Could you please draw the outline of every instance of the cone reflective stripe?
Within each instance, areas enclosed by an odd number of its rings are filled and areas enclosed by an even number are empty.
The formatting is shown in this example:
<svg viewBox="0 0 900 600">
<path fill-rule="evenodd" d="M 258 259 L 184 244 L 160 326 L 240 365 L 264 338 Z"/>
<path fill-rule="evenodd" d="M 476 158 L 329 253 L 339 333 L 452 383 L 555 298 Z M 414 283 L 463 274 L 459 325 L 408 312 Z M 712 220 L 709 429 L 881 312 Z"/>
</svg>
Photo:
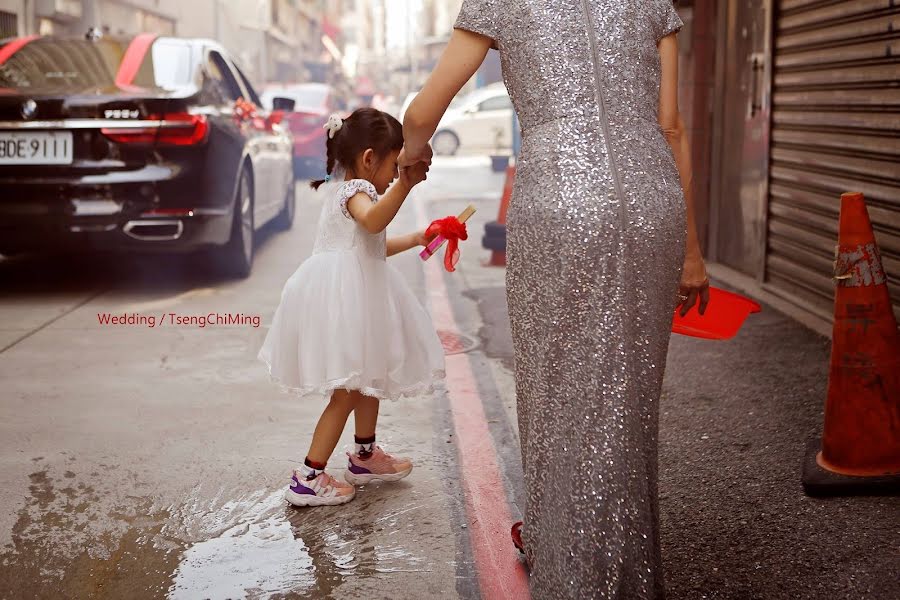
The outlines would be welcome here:
<svg viewBox="0 0 900 600">
<path fill-rule="evenodd" d="M 821 451 L 815 454 L 815 465 L 808 463 L 804 471 L 804 485 L 808 491 L 826 492 L 825 483 L 838 489 L 869 483 L 894 487 L 899 483 L 900 467 L 900 340 L 887 286 L 887 280 L 862 193 L 849 193 L 842 195 L 838 244 L 835 257 L 835 310 L 828 386 Z M 826 477 L 816 477 L 815 466 L 827 471 Z M 827 475 L 848 476 L 843 479 Z"/>
</svg>

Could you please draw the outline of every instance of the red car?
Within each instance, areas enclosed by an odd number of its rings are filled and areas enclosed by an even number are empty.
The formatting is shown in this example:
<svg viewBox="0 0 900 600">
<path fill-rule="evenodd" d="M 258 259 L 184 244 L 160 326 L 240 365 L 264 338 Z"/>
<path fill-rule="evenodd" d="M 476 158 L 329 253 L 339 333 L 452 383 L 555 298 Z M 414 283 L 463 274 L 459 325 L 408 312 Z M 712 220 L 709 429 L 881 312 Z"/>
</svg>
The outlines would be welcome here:
<svg viewBox="0 0 900 600">
<path fill-rule="evenodd" d="M 325 145 L 326 133 L 323 127 L 329 115 L 335 112 L 343 114 L 345 110 L 343 103 L 337 96 L 333 87 L 323 83 L 306 83 L 302 84 L 267 85 L 261 96 L 264 106 L 269 106 L 274 97 L 290 98 L 295 101 L 294 111 L 285 116 L 283 123 L 288 125 L 294 139 L 293 156 L 294 176 L 299 179 L 316 179 L 325 177 Z"/>
</svg>

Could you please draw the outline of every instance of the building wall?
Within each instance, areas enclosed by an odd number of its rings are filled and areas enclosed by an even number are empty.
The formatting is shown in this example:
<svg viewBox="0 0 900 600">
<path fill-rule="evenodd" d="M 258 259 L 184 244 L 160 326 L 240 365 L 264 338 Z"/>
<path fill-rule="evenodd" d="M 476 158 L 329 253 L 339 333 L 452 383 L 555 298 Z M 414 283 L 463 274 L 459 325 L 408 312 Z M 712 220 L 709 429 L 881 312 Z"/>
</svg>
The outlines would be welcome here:
<svg viewBox="0 0 900 600">
<path fill-rule="evenodd" d="M 895 23 L 900 10 L 889 1 L 795 2 L 787 0 L 698 0 L 678 2 L 690 24 L 682 38 L 682 107 L 691 133 L 698 212 L 709 209 L 709 217 L 699 230 L 709 238 L 705 250 L 715 274 L 721 280 L 788 311 L 823 334 L 830 333 L 834 293 L 834 248 L 837 241 L 841 193 L 860 190 L 865 194 L 895 314 L 900 321 L 900 183 L 896 109 L 900 62 L 893 49 L 900 39 Z"/>
<path fill-rule="evenodd" d="M 83 35 L 93 25 L 111 34 L 127 36 L 143 32 L 214 39 L 223 44 L 242 64 L 250 78 L 259 84 L 269 80 L 298 81 L 308 80 L 307 63 L 320 60 L 322 51 L 321 32 L 322 13 L 327 9 L 332 12 L 343 8 L 342 0 L 193 0 L 69 0 L 56 2 L 61 9 L 48 13 L 34 11 L 35 0 L 0 0 L 0 13 L 16 14 L 16 35 L 32 33 L 77 36 Z"/>
<path fill-rule="evenodd" d="M 19 29 L 18 24 L 18 11 L 21 9 L 20 2 L 15 2 L 11 0 L 0 0 L 0 39 L 17 35 Z"/>
<path fill-rule="evenodd" d="M 717 0 L 695 0 L 691 2 L 679 2 L 679 13 L 686 25 L 679 35 L 679 106 L 690 139 L 693 171 L 693 190 L 698 232 L 704 250 L 708 239 L 711 172 L 710 156 L 713 136 L 713 119 L 715 80 L 715 65 L 717 10 Z"/>
<path fill-rule="evenodd" d="M 25 10 L 24 1 L 20 0 L 0 0 L 0 39 L 13 36 L 27 34 L 27 29 L 24 14 Z"/>
</svg>

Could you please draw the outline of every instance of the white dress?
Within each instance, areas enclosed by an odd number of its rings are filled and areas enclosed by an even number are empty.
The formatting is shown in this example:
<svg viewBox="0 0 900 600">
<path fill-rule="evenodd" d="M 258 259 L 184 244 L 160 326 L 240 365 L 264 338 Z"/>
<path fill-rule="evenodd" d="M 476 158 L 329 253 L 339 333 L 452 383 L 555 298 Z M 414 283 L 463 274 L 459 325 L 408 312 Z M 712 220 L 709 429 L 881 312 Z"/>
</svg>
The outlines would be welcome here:
<svg viewBox="0 0 900 600">
<path fill-rule="evenodd" d="M 371 182 L 359 179 L 344 182 L 340 173 L 334 173 L 338 181 L 324 184 L 319 190 L 325 197 L 313 253 L 286 282 L 268 334 L 257 356 L 267 364 L 271 378 L 283 386 L 302 395 L 330 396 L 333 390 L 340 388 L 355 390 L 380 399 L 394 399 L 431 393 L 435 382 L 444 377 L 444 353 L 430 317 L 411 291 L 398 271 L 386 263 L 386 233 L 371 234 L 355 222 L 347 209 L 347 201 L 358 192 L 368 193 L 374 204 L 379 198 Z"/>
</svg>

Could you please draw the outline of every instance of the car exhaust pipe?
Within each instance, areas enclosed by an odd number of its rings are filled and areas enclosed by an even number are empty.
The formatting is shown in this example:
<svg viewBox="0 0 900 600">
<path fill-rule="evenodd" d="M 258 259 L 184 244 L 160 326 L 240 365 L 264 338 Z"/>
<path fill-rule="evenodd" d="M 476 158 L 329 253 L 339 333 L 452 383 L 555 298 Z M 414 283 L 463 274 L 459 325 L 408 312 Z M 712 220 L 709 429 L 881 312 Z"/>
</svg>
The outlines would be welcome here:
<svg viewBox="0 0 900 600">
<path fill-rule="evenodd" d="M 136 220 L 127 222 L 123 229 L 124 233 L 135 239 L 143 241 L 169 241 L 179 239 L 183 232 L 183 223 L 179 220 L 149 220 L 145 221 Z"/>
</svg>

